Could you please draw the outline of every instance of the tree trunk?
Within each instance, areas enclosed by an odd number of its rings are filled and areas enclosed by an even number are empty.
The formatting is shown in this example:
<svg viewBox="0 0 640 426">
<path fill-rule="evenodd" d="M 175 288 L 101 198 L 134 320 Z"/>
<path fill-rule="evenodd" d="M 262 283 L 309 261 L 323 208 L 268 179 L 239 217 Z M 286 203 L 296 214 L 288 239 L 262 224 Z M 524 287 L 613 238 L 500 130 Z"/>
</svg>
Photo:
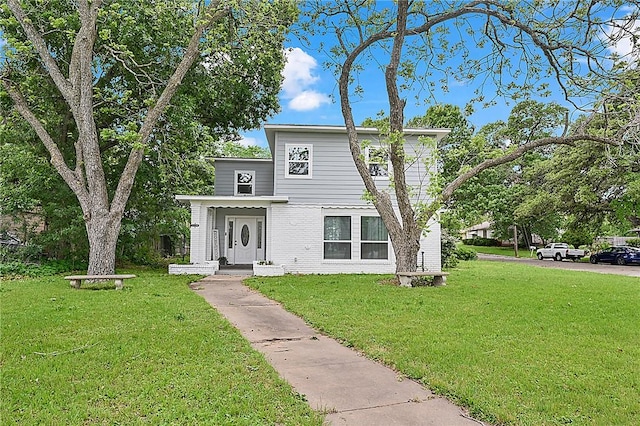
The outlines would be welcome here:
<svg viewBox="0 0 640 426">
<path fill-rule="evenodd" d="M 406 226 L 402 228 L 397 228 L 389 233 L 396 258 L 396 273 L 403 272 L 415 272 L 417 269 L 417 263 L 418 253 L 420 249 L 420 242 L 421 230 L 415 226 Z"/>
<path fill-rule="evenodd" d="M 121 225 L 121 216 L 106 213 L 94 212 L 90 219 L 86 220 L 86 226 L 89 244 L 89 262 L 87 274 L 91 275 L 100 275 L 113 274 L 115 271 L 116 246 Z"/>
<path fill-rule="evenodd" d="M 396 255 L 396 273 L 403 272 L 412 272 L 417 270 L 417 258 L 420 247 L 419 240 L 402 239 L 396 243 L 393 243 L 394 250 Z"/>
</svg>

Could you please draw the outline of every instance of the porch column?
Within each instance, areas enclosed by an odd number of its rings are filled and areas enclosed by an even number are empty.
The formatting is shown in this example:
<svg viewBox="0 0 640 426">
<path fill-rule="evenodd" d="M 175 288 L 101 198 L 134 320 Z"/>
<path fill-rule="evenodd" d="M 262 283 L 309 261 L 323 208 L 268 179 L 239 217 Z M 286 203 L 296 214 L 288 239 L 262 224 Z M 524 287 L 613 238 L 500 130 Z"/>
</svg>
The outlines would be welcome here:
<svg viewBox="0 0 640 426">
<path fill-rule="evenodd" d="M 190 262 L 193 264 L 201 264 L 205 262 L 206 256 L 207 215 L 207 212 L 200 201 L 191 201 L 191 222 L 190 226 L 191 231 L 190 236 Z"/>
</svg>

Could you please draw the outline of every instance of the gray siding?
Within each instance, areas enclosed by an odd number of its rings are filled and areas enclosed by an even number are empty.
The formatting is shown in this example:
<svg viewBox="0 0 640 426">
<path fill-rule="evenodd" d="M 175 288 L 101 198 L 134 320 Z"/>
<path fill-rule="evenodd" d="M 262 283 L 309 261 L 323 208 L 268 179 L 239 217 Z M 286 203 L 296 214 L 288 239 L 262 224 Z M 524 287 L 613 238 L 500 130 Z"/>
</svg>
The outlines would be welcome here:
<svg viewBox="0 0 640 426">
<path fill-rule="evenodd" d="M 234 173 L 236 170 L 251 171 L 255 171 L 255 181 L 254 196 L 269 196 L 273 195 L 273 162 L 262 160 L 236 160 L 216 159 L 215 164 L 215 178 L 214 195 L 219 196 L 234 196 Z"/>
<path fill-rule="evenodd" d="M 354 165 L 345 132 L 335 133 L 277 132 L 275 143 L 275 195 L 289 196 L 289 203 L 302 204 L 343 205 L 368 205 L 362 198 L 364 185 Z M 287 144 L 307 144 L 313 146 L 312 159 L 312 178 L 297 178 L 285 177 L 286 153 L 285 148 Z M 412 185 L 418 185 L 421 181 L 426 182 L 423 161 L 417 160 L 407 173 L 407 182 Z M 407 138 L 406 149 L 409 155 L 415 155 L 417 149 L 424 156 L 423 150 L 414 147 L 418 138 L 412 136 Z M 378 179 L 378 188 L 388 188 L 388 179 Z M 361 138 L 368 139 L 375 145 L 376 141 L 369 134 Z"/>
</svg>

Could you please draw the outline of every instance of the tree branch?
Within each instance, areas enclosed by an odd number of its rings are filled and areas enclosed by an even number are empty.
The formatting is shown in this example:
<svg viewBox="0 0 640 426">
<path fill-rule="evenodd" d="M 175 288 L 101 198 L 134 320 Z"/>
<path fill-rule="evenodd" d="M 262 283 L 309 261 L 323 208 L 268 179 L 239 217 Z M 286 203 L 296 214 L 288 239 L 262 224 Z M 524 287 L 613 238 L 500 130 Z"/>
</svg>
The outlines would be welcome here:
<svg viewBox="0 0 640 426">
<path fill-rule="evenodd" d="M 70 81 L 64 77 L 57 64 L 51 55 L 44 40 L 34 27 L 17 0 L 7 0 L 7 5 L 23 29 L 30 42 L 32 43 L 38 54 L 43 62 L 44 66 L 48 71 L 54 82 L 69 105 L 73 108 L 77 103 L 75 99 L 72 85 Z"/>
<path fill-rule="evenodd" d="M 53 140 L 39 120 L 30 109 L 26 101 L 22 96 L 20 92 L 14 88 L 8 78 L 0 78 L 0 80 L 14 103 L 15 107 L 24 119 L 31 125 L 49 153 L 51 157 L 51 163 L 71 189 L 77 194 L 83 194 L 88 196 L 87 190 L 78 175 L 68 167 L 58 146 Z M 82 204 L 82 197 L 78 197 L 84 212 L 86 206 Z"/>
<path fill-rule="evenodd" d="M 540 147 L 550 145 L 575 145 L 576 142 L 583 141 L 591 141 L 609 145 L 617 146 L 620 144 L 604 137 L 583 134 L 560 137 L 547 137 L 531 141 L 521 145 L 512 151 L 500 157 L 488 159 L 482 162 L 459 176 L 445 187 L 438 198 L 419 214 L 420 220 L 425 222 L 439 210 L 452 196 L 455 191 L 465 182 L 487 169 L 508 163 L 522 156 L 527 152 Z"/>
<path fill-rule="evenodd" d="M 205 30 L 216 21 L 229 13 L 230 9 L 226 6 L 218 10 L 221 2 L 213 1 L 205 8 L 205 20 L 197 25 L 180 63 L 168 81 L 167 85 L 156 103 L 149 111 L 138 134 L 138 142 L 131 152 L 119 181 L 112 201 L 111 214 L 119 214 L 123 212 L 134 182 L 135 175 L 143 158 L 144 150 L 155 125 L 166 108 L 181 82 L 193 63 L 199 55 L 200 42 Z"/>
</svg>

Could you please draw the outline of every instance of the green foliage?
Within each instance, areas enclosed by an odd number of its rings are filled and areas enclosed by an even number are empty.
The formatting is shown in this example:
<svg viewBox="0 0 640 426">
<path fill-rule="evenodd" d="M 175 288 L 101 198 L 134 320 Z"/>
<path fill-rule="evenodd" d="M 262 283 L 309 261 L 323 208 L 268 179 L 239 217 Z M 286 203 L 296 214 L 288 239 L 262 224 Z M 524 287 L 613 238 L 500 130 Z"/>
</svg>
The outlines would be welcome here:
<svg viewBox="0 0 640 426">
<path fill-rule="evenodd" d="M 499 240 L 491 238 L 475 237 L 474 237 L 470 239 L 464 239 L 462 240 L 463 244 L 467 245 L 478 246 L 499 246 L 502 244 Z"/>
<path fill-rule="evenodd" d="M 477 260 L 477 252 L 469 247 L 461 246 L 457 245 L 455 251 L 455 255 L 458 260 L 465 261 Z"/>
<path fill-rule="evenodd" d="M 65 260 L 46 260 L 38 263 L 26 263 L 23 261 L 18 261 L 0 262 L 0 278 L 12 278 L 12 279 L 24 277 L 39 277 L 50 276 L 80 270 L 86 271 L 87 266 L 87 262 L 76 262 Z"/>
<path fill-rule="evenodd" d="M 639 247 L 640 249 L 640 238 L 635 238 L 626 241 L 627 245 L 634 247 Z"/>
<path fill-rule="evenodd" d="M 135 258 L 143 247 L 153 246 L 161 235 L 169 236 L 174 242 L 181 241 L 187 231 L 185 209 L 174 200 L 174 194 L 212 194 L 214 174 L 213 165 L 206 158 L 220 156 L 239 148 L 228 140 L 238 140 L 238 131 L 254 128 L 279 110 L 278 96 L 284 64 L 283 45 L 286 32 L 298 14 L 295 2 L 221 2 L 225 11 L 201 39 L 199 58 L 187 73 L 148 141 L 141 140 L 140 131 L 151 107 L 155 106 L 170 77 L 180 62 L 204 7 L 188 0 L 157 2 L 127 1 L 104 3 L 98 12 L 97 41 L 88 54 L 93 55 L 93 105 L 82 111 L 95 120 L 97 146 L 85 147 L 91 137 L 79 140 L 76 112 L 64 101 L 21 28 L 7 7 L 0 8 L 0 31 L 6 43 L 6 60 L 0 64 L 0 76 L 19 90 L 72 170 L 83 171 L 87 180 L 99 175 L 82 170 L 88 159 L 76 158 L 76 144 L 85 146 L 84 152 L 98 152 L 105 175 L 105 182 L 87 182 L 87 186 L 103 188 L 112 199 L 132 149 L 144 149 L 145 156 L 136 176 L 126 175 L 134 184 L 122 221 L 118 257 Z M 0 85 L 0 205 L 0 213 L 22 213 L 35 210 L 47 222 L 47 232 L 38 238 L 48 256 L 86 258 L 89 247 L 82 214 L 76 198 L 49 163 L 50 154 L 45 150 L 33 131 L 16 111 L 4 85 Z M 72 79 L 68 67 L 80 25 L 80 18 L 75 3 L 52 1 L 41 7 L 30 3 L 23 5 L 29 21 L 40 31 L 47 48 L 63 74 Z M 252 154 L 264 156 L 264 150 L 254 149 Z"/>
<path fill-rule="evenodd" d="M 595 235 L 584 229 L 575 229 L 578 227 L 572 227 L 563 233 L 561 238 L 563 242 L 565 242 L 575 247 L 586 245 L 592 245 Z"/>
<path fill-rule="evenodd" d="M 447 269 L 454 268 L 457 266 L 459 260 L 456 254 L 457 238 L 450 234 L 446 230 L 442 230 L 441 235 L 441 263 L 442 267 Z"/>
<path fill-rule="evenodd" d="M 634 277 L 548 269 L 509 262 L 476 262 L 464 263 L 451 272 L 444 287 L 403 288 L 379 283 L 388 276 L 353 275 L 291 276 L 249 279 L 248 283 L 327 334 L 406 375 L 469 409 L 471 416 L 495 425 L 557 425 L 561 424 L 640 425 L 640 401 L 637 390 L 640 372 L 635 366 L 640 358 L 638 327 L 640 320 L 638 279 Z"/>
<path fill-rule="evenodd" d="M 10 248 L 6 247 L 0 247 L 0 263 L 11 262 L 35 262 L 41 260 L 43 256 L 42 247 L 36 244 L 31 244 L 27 245 L 22 245 Z"/>
</svg>

